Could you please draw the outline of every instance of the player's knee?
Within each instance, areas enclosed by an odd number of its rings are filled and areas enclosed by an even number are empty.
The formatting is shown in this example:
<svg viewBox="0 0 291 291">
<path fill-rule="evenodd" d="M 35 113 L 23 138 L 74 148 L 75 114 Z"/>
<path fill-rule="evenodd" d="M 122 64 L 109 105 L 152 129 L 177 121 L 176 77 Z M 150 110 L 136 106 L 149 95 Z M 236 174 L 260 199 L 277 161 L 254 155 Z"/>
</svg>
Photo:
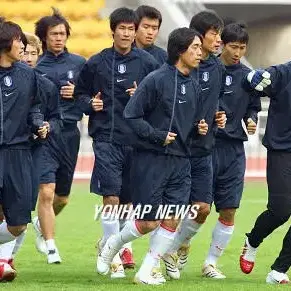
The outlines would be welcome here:
<svg viewBox="0 0 291 291">
<path fill-rule="evenodd" d="M 272 208 L 270 209 L 269 207 L 268 211 L 270 211 L 273 216 L 278 222 L 278 223 L 282 225 L 282 224 L 286 223 L 289 219 L 291 215 L 291 211 L 290 207 L 281 207 L 280 209 Z"/>
<path fill-rule="evenodd" d="M 143 234 L 145 234 L 150 232 L 157 228 L 160 223 L 160 221 L 144 221 L 140 220 L 138 221 L 138 225 L 139 231 Z"/>
<path fill-rule="evenodd" d="M 69 200 L 68 196 L 61 196 L 55 195 L 54 200 L 54 204 L 55 204 L 60 207 L 63 207 L 67 205 L 69 201 Z"/>
<path fill-rule="evenodd" d="M 22 233 L 27 229 L 27 225 L 14 226 L 10 226 L 8 225 L 7 227 L 9 232 L 13 235 L 15 236 L 19 236 Z"/>
<path fill-rule="evenodd" d="M 224 209 L 219 211 L 219 219 L 225 222 L 230 223 L 234 223 L 234 219 L 236 211 L 236 209 Z"/>
<path fill-rule="evenodd" d="M 199 208 L 197 216 L 195 220 L 198 223 L 203 223 L 205 222 L 207 218 L 210 213 L 211 209 L 210 210 L 210 205 L 206 203 L 198 202 L 199 203 L 194 203 L 195 205 L 199 205 Z"/>
<path fill-rule="evenodd" d="M 55 185 L 51 183 L 52 184 L 41 184 L 39 190 L 39 203 L 46 204 L 53 204 L 54 199 L 54 195 Z"/>
<path fill-rule="evenodd" d="M 119 205 L 119 197 L 117 196 L 113 196 L 114 195 L 110 196 L 104 196 L 103 199 L 103 203 L 104 207 L 106 205 Z"/>
</svg>

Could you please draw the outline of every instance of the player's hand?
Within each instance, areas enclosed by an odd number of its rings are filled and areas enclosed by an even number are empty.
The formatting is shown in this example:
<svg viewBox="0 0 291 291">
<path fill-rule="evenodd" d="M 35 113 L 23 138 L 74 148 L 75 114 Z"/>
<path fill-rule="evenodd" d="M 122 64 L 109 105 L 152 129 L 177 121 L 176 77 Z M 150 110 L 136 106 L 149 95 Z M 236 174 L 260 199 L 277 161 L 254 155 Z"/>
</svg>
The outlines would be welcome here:
<svg viewBox="0 0 291 291">
<path fill-rule="evenodd" d="M 71 83 L 68 81 L 66 86 L 62 86 L 60 92 L 60 93 L 62 97 L 68 99 L 72 99 L 73 97 L 75 85 Z"/>
<path fill-rule="evenodd" d="M 208 125 L 203 118 L 202 121 L 201 119 L 198 125 L 198 133 L 201 135 L 206 135 L 208 131 Z"/>
<path fill-rule="evenodd" d="M 270 73 L 264 70 L 259 69 L 257 70 L 253 70 L 247 75 L 247 79 L 251 87 L 252 88 L 258 91 L 262 91 L 271 84 L 270 75 Z"/>
<path fill-rule="evenodd" d="M 227 120 L 226 115 L 224 111 L 217 111 L 215 114 L 215 120 L 219 129 L 220 127 L 221 129 L 225 128 L 226 122 Z"/>
<path fill-rule="evenodd" d="M 250 118 L 248 118 L 247 121 L 247 131 L 249 135 L 251 135 L 255 134 L 257 126 L 257 124 Z"/>
<path fill-rule="evenodd" d="M 45 121 L 43 124 L 43 126 L 46 126 L 49 134 L 50 130 L 50 126 L 49 122 Z"/>
<path fill-rule="evenodd" d="M 133 87 L 126 90 L 126 92 L 131 96 L 129 97 L 133 96 L 137 88 L 137 84 L 135 80 L 133 83 Z"/>
<path fill-rule="evenodd" d="M 47 126 L 43 125 L 42 127 L 39 127 L 38 131 L 38 135 L 41 139 L 45 139 L 47 136 L 48 130 Z"/>
<path fill-rule="evenodd" d="M 92 107 L 95 112 L 102 111 L 103 109 L 103 100 L 101 100 L 101 92 L 98 92 L 92 99 Z"/>
<path fill-rule="evenodd" d="M 177 134 L 170 132 L 168 132 L 168 134 L 164 143 L 164 146 L 166 146 L 170 144 L 175 141 L 176 135 L 177 137 Z"/>
</svg>

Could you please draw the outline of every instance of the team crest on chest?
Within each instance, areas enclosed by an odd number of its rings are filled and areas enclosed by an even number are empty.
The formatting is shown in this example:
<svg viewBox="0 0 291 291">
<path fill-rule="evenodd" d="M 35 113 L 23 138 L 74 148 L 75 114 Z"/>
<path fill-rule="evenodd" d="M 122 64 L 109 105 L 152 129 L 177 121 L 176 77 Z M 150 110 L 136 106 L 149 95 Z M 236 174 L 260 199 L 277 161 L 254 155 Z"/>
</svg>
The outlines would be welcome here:
<svg viewBox="0 0 291 291">
<path fill-rule="evenodd" d="M 228 87 L 229 86 L 232 84 L 232 77 L 230 76 L 226 76 L 226 80 L 225 83 Z"/>
<path fill-rule="evenodd" d="M 67 78 L 69 79 L 73 79 L 74 77 L 74 72 L 71 70 L 70 69 L 67 73 Z"/>
<path fill-rule="evenodd" d="M 182 84 L 181 87 L 181 94 L 185 95 L 186 93 L 186 88 L 185 84 Z"/>
<path fill-rule="evenodd" d="M 118 71 L 121 75 L 122 74 L 126 72 L 126 65 L 125 64 L 122 64 L 118 65 Z"/>
<path fill-rule="evenodd" d="M 6 76 L 4 79 L 4 84 L 8 87 L 10 87 L 12 84 L 12 80 L 10 76 Z"/>
<path fill-rule="evenodd" d="M 209 79 L 209 72 L 203 72 L 202 76 L 202 80 L 205 82 L 207 82 Z"/>
</svg>

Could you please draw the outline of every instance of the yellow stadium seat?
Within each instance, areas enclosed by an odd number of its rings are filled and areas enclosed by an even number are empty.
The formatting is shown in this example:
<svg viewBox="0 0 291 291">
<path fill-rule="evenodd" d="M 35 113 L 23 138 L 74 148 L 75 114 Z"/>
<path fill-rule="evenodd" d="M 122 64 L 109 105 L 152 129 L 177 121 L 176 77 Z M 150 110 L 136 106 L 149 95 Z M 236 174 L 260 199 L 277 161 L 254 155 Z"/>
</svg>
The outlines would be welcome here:
<svg viewBox="0 0 291 291">
<path fill-rule="evenodd" d="M 76 36 L 80 36 L 85 35 L 90 38 L 93 37 L 97 37 L 105 35 L 105 36 L 109 36 L 111 35 L 110 30 L 109 23 L 108 19 L 104 20 L 88 19 L 83 19 L 85 20 L 77 21 L 71 21 L 70 24 L 72 31 L 72 35 Z"/>
<path fill-rule="evenodd" d="M 99 52 L 103 49 L 112 46 L 112 38 L 104 38 L 92 39 L 77 37 L 73 37 L 68 41 L 67 46 L 70 52 L 79 54 L 87 58 Z"/>
</svg>

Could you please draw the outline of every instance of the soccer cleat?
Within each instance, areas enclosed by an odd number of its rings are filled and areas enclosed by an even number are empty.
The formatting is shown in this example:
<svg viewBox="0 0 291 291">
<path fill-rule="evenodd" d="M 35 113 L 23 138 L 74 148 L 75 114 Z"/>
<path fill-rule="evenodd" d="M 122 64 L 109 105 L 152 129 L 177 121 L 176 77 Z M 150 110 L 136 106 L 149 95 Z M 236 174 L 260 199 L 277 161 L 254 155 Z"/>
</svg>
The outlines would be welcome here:
<svg viewBox="0 0 291 291">
<path fill-rule="evenodd" d="M 183 270 L 185 267 L 187 263 L 189 255 L 190 249 L 190 245 L 184 244 L 178 249 L 177 253 L 178 257 L 178 263 L 177 265 L 179 270 Z"/>
<path fill-rule="evenodd" d="M 37 250 L 42 254 L 43 254 L 47 255 L 48 253 L 47 247 L 44 239 L 42 235 L 36 237 L 35 245 Z"/>
<path fill-rule="evenodd" d="M 226 277 L 220 270 L 216 268 L 216 266 L 210 264 L 205 266 L 204 266 L 202 270 L 202 276 L 207 278 L 218 279 L 225 279 Z"/>
<path fill-rule="evenodd" d="M 286 284 L 290 283 L 289 279 L 287 275 L 288 274 L 278 272 L 274 270 L 273 270 L 267 274 L 266 283 L 273 284 Z"/>
<path fill-rule="evenodd" d="M 152 274 L 148 276 L 144 276 L 138 273 L 137 273 L 134 278 L 134 283 L 137 284 L 155 285 L 160 285 L 164 284 L 165 280 L 163 283 L 160 276 L 160 274 Z"/>
<path fill-rule="evenodd" d="M 114 241 L 115 237 L 116 236 L 111 236 L 107 241 L 102 250 L 98 255 L 97 257 L 97 261 L 96 268 L 98 273 L 102 275 L 107 275 L 110 269 L 111 263 L 114 257 L 119 251 L 119 249 L 114 249 L 116 248 L 112 247 L 112 242 Z"/>
<path fill-rule="evenodd" d="M 14 280 L 17 274 L 15 270 L 11 268 L 11 266 L 7 263 L 2 263 L 0 266 L 0 282 L 9 282 Z"/>
<path fill-rule="evenodd" d="M 166 267 L 166 273 L 171 279 L 175 279 L 176 280 L 180 279 L 180 272 L 177 266 L 178 262 L 178 257 L 176 253 L 172 253 L 174 254 L 165 254 L 162 259 L 163 259 L 164 262 Z"/>
<path fill-rule="evenodd" d="M 134 269 L 135 265 L 133 258 L 132 252 L 127 248 L 125 248 L 120 255 L 120 256 L 124 269 Z"/>
<path fill-rule="evenodd" d="M 243 248 L 242 253 L 240 257 L 240 267 L 243 273 L 247 274 L 251 273 L 254 267 L 257 248 L 252 247 L 249 243 L 248 238 L 246 238 L 245 243 Z"/>
<path fill-rule="evenodd" d="M 126 277 L 123 266 L 121 263 L 111 263 L 110 269 L 111 273 L 111 275 L 110 275 L 112 279 L 123 278 L 125 278 Z"/>
<path fill-rule="evenodd" d="M 96 244 L 97 252 L 98 255 L 102 250 L 105 244 L 103 241 L 102 237 L 101 239 L 98 240 Z"/>
<path fill-rule="evenodd" d="M 48 250 L 47 259 L 48 264 L 60 264 L 62 262 L 61 258 L 57 249 L 52 249 L 54 250 Z"/>
<path fill-rule="evenodd" d="M 160 268 L 156 267 L 155 266 L 152 270 L 152 274 L 151 275 L 159 280 L 162 284 L 166 282 L 166 280 L 163 274 L 162 273 Z"/>
<path fill-rule="evenodd" d="M 8 264 L 10 265 L 12 269 L 16 271 L 16 269 L 14 263 L 14 259 L 12 258 L 8 260 Z"/>
<path fill-rule="evenodd" d="M 37 216 L 33 218 L 32 221 L 33 226 L 36 233 L 36 238 L 35 245 L 37 250 L 41 253 L 47 255 L 48 252 L 45 241 L 42 234 L 39 223 L 39 220 Z"/>
</svg>

